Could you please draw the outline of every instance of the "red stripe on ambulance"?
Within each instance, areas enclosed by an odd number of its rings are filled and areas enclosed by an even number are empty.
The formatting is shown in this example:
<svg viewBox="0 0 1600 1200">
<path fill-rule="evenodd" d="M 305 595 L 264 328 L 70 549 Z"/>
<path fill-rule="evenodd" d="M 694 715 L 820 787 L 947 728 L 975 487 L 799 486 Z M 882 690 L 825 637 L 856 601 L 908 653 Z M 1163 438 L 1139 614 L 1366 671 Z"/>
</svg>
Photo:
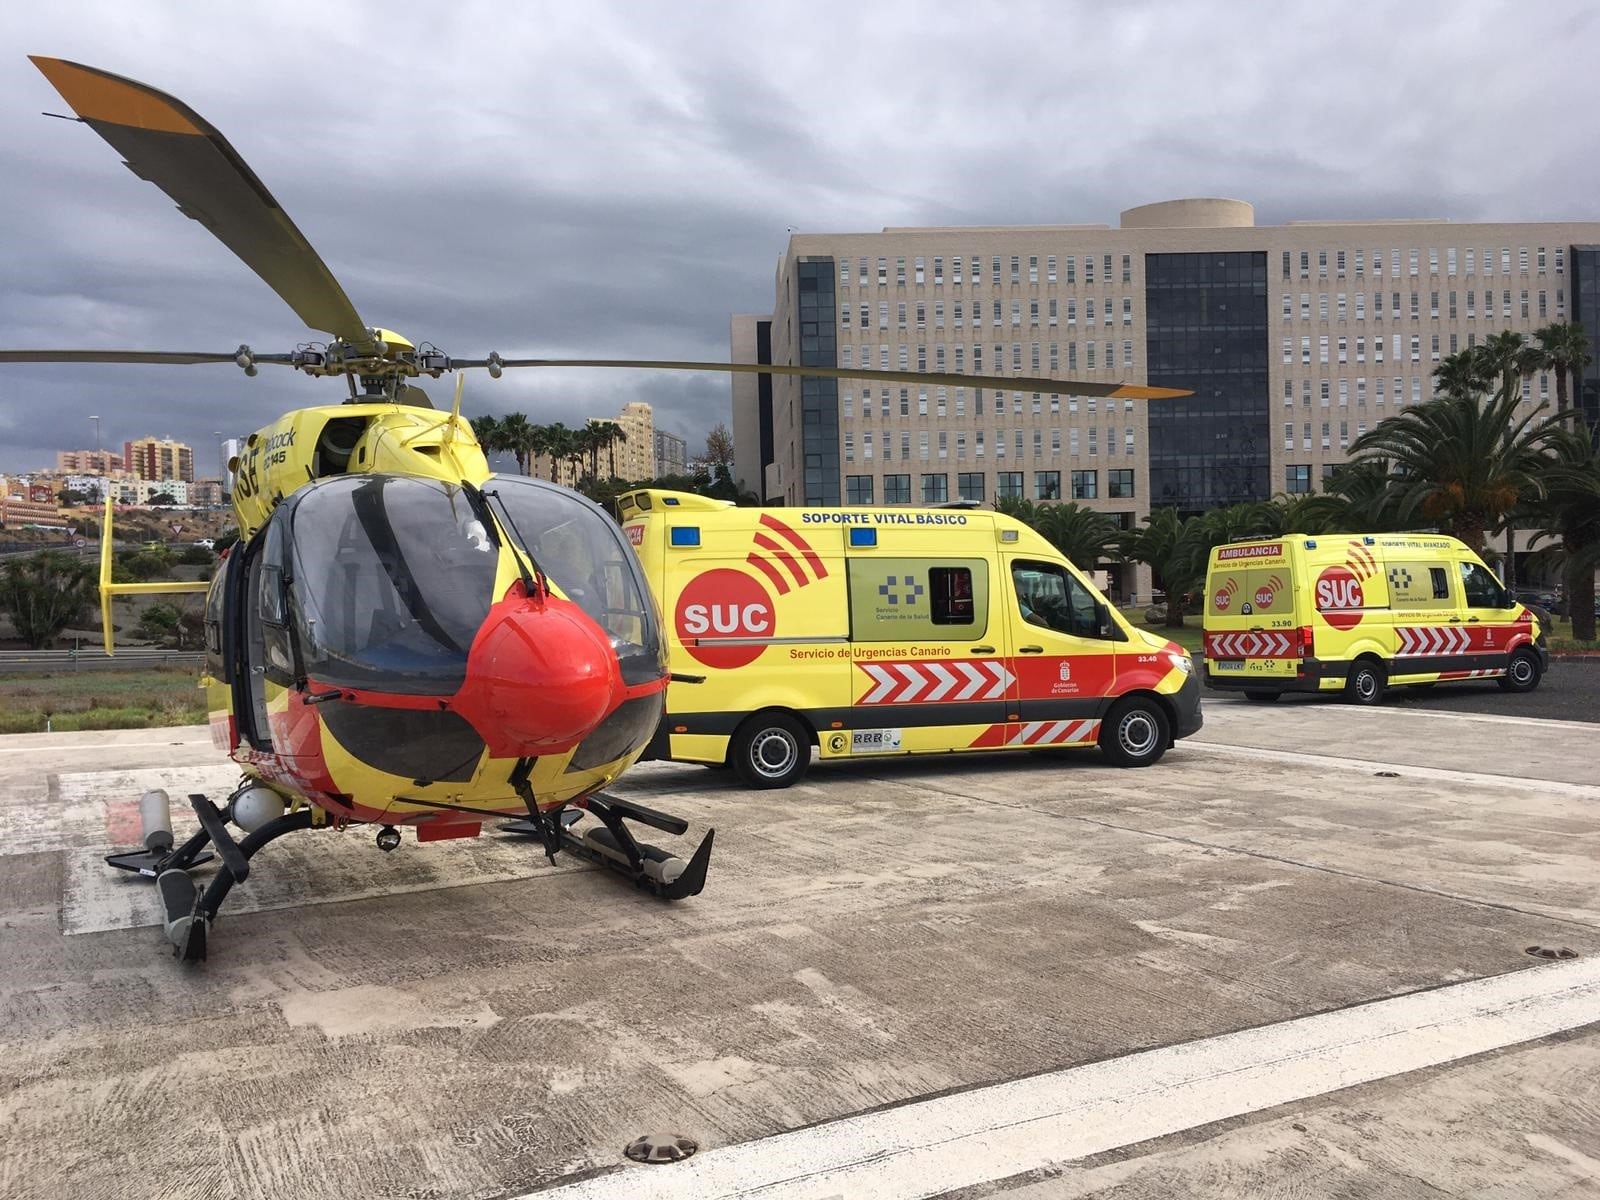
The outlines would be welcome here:
<svg viewBox="0 0 1600 1200">
<path fill-rule="evenodd" d="M 870 663 L 857 661 L 855 665 L 872 680 L 872 686 L 854 702 L 859 705 L 976 701 L 1002 699 L 1017 678 L 1001 662 L 994 660 L 947 660 L 931 662 Z"/>
</svg>

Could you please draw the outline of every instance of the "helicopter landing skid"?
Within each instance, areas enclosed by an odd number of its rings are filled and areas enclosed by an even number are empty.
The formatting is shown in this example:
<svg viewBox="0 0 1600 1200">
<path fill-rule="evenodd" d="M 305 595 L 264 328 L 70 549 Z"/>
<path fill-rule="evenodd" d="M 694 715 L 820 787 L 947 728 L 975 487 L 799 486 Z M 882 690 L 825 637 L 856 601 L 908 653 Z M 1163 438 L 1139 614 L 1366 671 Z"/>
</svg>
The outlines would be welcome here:
<svg viewBox="0 0 1600 1200">
<path fill-rule="evenodd" d="M 313 811 L 302 809 L 270 820 L 236 842 L 226 827 L 226 814 L 201 793 L 189 795 L 202 829 L 180 846 L 174 848 L 171 830 L 170 802 L 166 792 L 160 790 L 145 793 L 140 804 L 146 850 L 105 856 L 108 865 L 155 879 L 164 910 L 164 930 L 177 958 L 189 963 L 207 958 L 207 933 L 231 887 L 249 876 L 249 859 L 266 844 L 287 833 L 312 826 Z M 189 869 L 220 857 L 222 867 L 201 893 Z M 204 851 L 208 844 L 215 846 L 216 854 Z"/>
<path fill-rule="evenodd" d="M 703 889 L 714 840 L 714 829 L 708 832 L 688 861 L 660 848 L 635 839 L 623 820 L 632 820 L 678 836 L 688 831 L 687 821 L 604 793 L 594 793 L 569 807 L 546 813 L 530 813 L 530 819 L 502 824 L 502 831 L 543 838 L 550 857 L 560 848 L 624 875 L 639 887 L 667 901 L 698 895 Z M 594 816 L 601 823 L 576 834 L 571 828 L 581 817 L 580 808 Z"/>
</svg>

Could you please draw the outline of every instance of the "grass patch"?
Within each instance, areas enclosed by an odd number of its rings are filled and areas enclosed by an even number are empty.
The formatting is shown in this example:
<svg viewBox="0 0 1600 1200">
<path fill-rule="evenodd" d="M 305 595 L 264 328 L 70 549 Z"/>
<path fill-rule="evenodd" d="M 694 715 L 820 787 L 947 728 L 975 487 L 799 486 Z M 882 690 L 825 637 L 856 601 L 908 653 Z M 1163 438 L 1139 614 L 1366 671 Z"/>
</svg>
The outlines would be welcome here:
<svg viewBox="0 0 1600 1200">
<path fill-rule="evenodd" d="M 1592 641 L 1577 641 L 1572 636 L 1572 627 L 1569 619 L 1557 617 L 1552 621 L 1549 636 L 1550 649 L 1557 652 L 1579 650 L 1600 651 L 1600 640 Z"/>
<path fill-rule="evenodd" d="M 204 692 L 199 688 L 197 675 L 182 669 L 146 668 L 127 671 L 71 671 L 0 678 L 0 733 L 94 730 L 151 728 L 205 723 L 207 716 Z"/>
</svg>

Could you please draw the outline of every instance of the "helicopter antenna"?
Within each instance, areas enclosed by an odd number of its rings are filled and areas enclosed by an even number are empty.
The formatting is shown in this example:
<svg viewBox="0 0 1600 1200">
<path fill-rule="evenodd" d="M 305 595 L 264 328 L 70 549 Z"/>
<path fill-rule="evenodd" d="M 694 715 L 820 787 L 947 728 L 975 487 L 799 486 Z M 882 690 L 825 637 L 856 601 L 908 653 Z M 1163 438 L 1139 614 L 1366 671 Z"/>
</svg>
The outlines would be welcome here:
<svg viewBox="0 0 1600 1200">
<path fill-rule="evenodd" d="M 460 416 L 465 380 L 465 374 L 457 374 L 454 401 L 450 420 L 441 439 L 446 444 L 453 442 Z"/>
</svg>

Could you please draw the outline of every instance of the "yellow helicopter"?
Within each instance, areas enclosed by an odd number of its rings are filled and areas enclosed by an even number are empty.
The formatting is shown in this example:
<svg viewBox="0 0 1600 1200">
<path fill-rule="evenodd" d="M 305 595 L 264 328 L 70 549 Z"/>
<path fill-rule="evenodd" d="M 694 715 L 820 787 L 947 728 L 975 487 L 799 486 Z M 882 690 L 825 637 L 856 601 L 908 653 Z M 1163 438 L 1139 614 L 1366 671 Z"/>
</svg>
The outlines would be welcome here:
<svg viewBox="0 0 1600 1200">
<path fill-rule="evenodd" d="M 127 592 L 205 590 L 205 683 L 213 739 L 245 776 L 223 804 L 191 795 L 200 831 L 177 844 L 165 792 L 143 798 L 144 849 L 108 857 L 109 864 L 156 880 L 174 953 L 186 962 L 205 958 L 209 925 L 259 849 L 291 831 L 375 824 L 379 849 L 398 847 L 401 826 L 414 826 L 419 842 L 478 835 L 486 821 L 522 817 L 508 828 L 540 838 L 549 857 L 564 849 L 601 864 L 665 900 L 698 895 L 704 884 L 715 832 L 710 830 L 687 860 L 635 839 L 627 821 L 680 836 L 688 823 L 603 791 L 640 756 L 659 723 L 669 680 L 669 672 L 656 604 L 620 528 L 598 507 L 574 491 L 527 477 L 493 473 L 461 409 L 461 375 L 451 412 L 438 412 L 411 379 L 480 367 L 495 379 L 507 368 L 569 366 L 783 374 L 1062 392 L 1062 380 L 679 361 L 461 358 L 363 322 L 332 273 L 233 147 L 189 107 L 154 88 L 95 68 L 37 55 L 31 59 L 88 126 L 260 276 L 308 326 L 330 336 L 283 354 L 66 350 L 0 350 L 0 363 L 233 364 L 252 377 L 263 364 L 347 380 L 344 403 L 296 410 L 248 437 L 235 463 L 233 499 L 241 537 L 208 585 L 112 583 L 110 504 L 102 536 L 101 601 L 109 653 L 112 597 Z M 1158 398 L 1188 394 L 1168 389 L 1072 382 L 1076 394 Z M 221 866 L 202 890 L 190 872 L 214 853 Z"/>
</svg>

